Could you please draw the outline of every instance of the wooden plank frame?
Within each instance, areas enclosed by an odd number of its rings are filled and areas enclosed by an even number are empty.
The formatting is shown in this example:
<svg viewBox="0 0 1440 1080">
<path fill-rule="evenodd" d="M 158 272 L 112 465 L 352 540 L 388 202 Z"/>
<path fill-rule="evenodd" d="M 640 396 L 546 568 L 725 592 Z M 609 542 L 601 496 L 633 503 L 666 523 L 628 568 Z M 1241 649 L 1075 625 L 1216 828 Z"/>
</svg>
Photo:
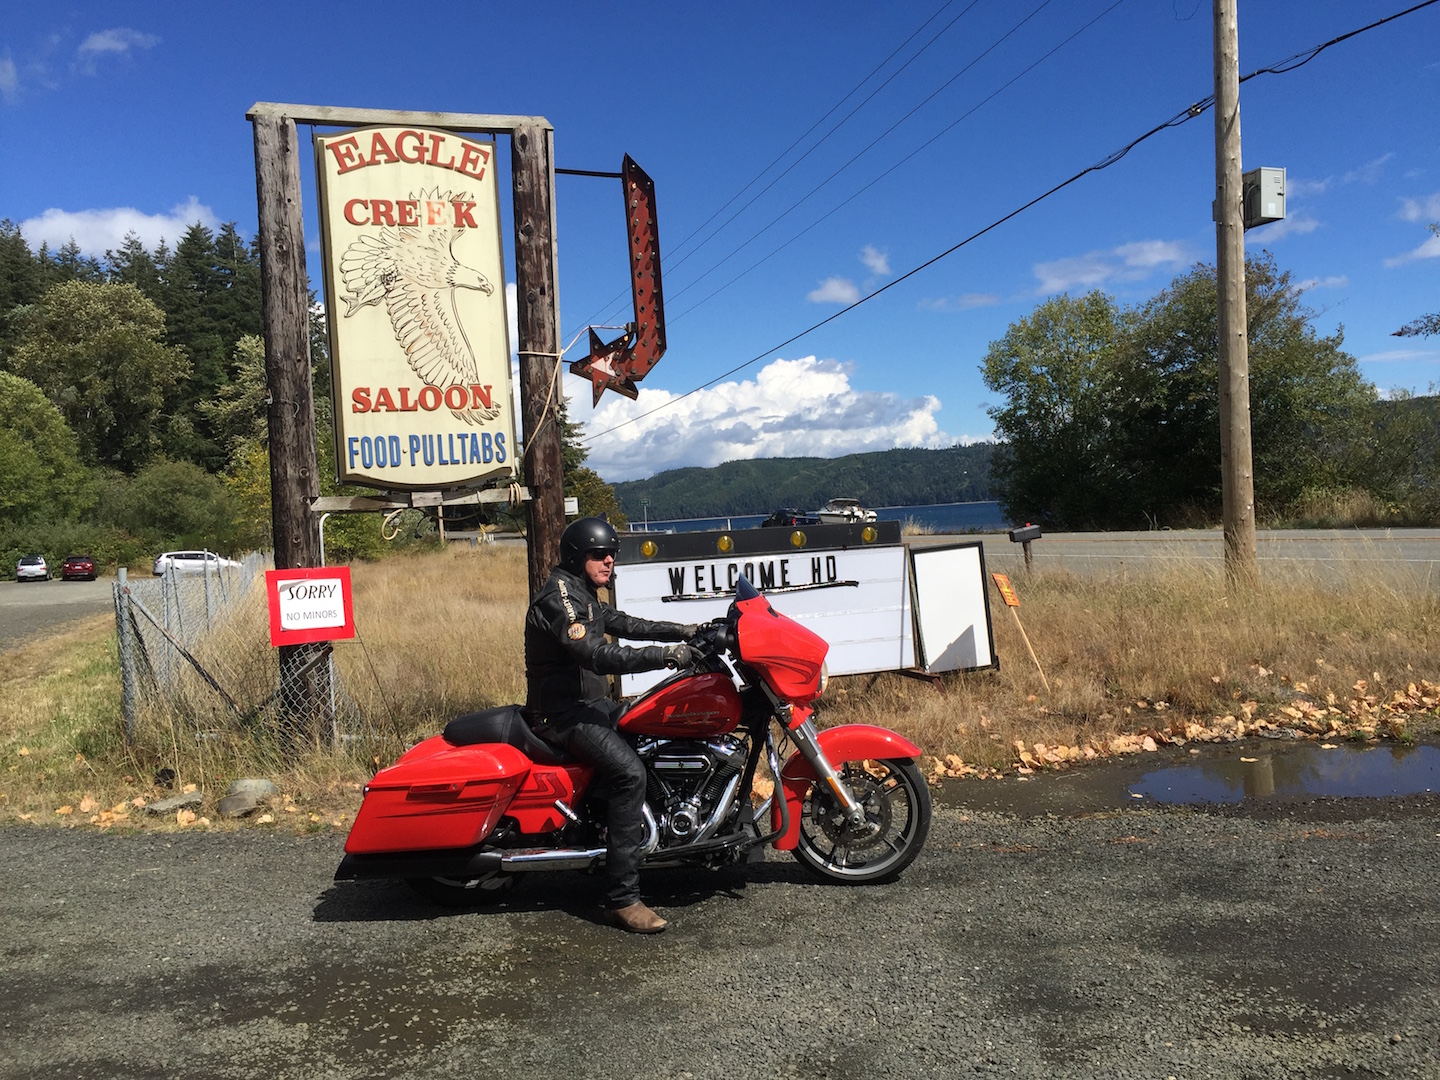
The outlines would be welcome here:
<svg viewBox="0 0 1440 1080">
<path fill-rule="evenodd" d="M 531 116 L 357 108 L 257 101 L 246 113 L 255 130 L 261 252 L 280 238 L 291 263 L 299 259 L 298 280 L 285 280 L 283 289 L 265 291 L 265 333 L 269 374 L 272 341 L 308 340 L 301 205 L 295 124 L 346 127 L 402 125 L 511 136 L 512 182 L 522 425 L 522 474 L 531 497 L 527 505 L 530 591 L 535 594 L 559 558 L 559 536 L 565 525 L 560 428 L 554 417 L 558 408 L 559 326 L 553 127 L 543 116 Z M 315 459 L 312 418 L 308 459 L 302 454 L 298 469 L 282 461 L 279 470 L 271 463 L 277 565 L 314 567 L 318 562 L 318 533 L 314 515 Z M 314 417 L 308 379 L 293 388 L 284 410 Z M 277 479 L 288 468 L 298 475 L 283 486 Z M 290 235 L 302 237 L 296 253 Z M 299 305 L 293 301 L 298 282 Z"/>
</svg>

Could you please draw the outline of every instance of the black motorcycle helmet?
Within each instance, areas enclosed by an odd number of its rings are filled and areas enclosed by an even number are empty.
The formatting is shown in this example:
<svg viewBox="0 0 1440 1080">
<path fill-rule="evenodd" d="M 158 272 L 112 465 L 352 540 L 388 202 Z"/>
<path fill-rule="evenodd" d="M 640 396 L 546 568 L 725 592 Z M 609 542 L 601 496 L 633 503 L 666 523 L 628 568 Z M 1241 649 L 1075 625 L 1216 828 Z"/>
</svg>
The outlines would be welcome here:
<svg viewBox="0 0 1440 1080">
<path fill-rule="evenodd" d="M 560 543 L 560 566 L 576 574 L 583 575 L 585 555 L 592 550 L 618 554 L 619 542 L 615 529 L 603 517 L 586 517 L 573 522 L 563 531 Z"/>
</svg>

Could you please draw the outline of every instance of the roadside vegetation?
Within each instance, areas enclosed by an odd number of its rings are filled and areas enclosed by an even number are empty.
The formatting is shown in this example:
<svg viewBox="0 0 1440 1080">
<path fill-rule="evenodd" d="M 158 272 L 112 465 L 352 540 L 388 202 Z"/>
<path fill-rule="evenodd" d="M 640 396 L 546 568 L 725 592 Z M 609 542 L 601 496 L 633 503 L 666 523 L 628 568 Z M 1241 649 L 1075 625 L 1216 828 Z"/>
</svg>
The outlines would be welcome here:
<svg viewBox="0 0 1440 1080">
<path fill-rule="evenodd" d="M 978 778 L 1065 767 L 1166 745 L 1253 738 L 1375 741 L 1434 734 L 1440 694 L 1440 601 L 1427 584 L 1367 564 L 1342 578 L 1315 567 L 1290 572 L 1249 591 L 1228 591 L 1218 565 L 1180 560 L 1146 572 L 1125 571 L 1092 577 L 1014 570 L 1027 630 L 1051 683 L 1047 693 L 1001 603 L 992 605 L 1000 670 L 947 675 L 934 684 L 893 674 L 835 679 L 820 707 L 823 725 L 867 721 L 894 728 L 922 745 L 928 775 Z M 366 730 L 334 747 L 320 741 L 296 751 L 244 730 L 201 732 L 169 709 L 149 707 L 128 746 L 121 721 L 113 619 L 103 616 L 7 653 L 0 686 L 8 705 L 0 716 L 0 819 L 67 826 L 347 829 L 369 776 L 460 712 L 524 699 L 521 629 L 526 603 L 525 553 L 519 546 L 450 547 L 353 567 L 359 642 L 336 647 L 341 682 L 366 719 Z M 213 807 L 231 781 L 241 777 L 268 777 L 281 789 L 264 811 L 239 823 L 220 820 Z M 204 805 L 154 819 L 143 807 L 194 785 Z M 266 650 L 260 589 L 251 600 L 257 654 Z"/>
</svg>

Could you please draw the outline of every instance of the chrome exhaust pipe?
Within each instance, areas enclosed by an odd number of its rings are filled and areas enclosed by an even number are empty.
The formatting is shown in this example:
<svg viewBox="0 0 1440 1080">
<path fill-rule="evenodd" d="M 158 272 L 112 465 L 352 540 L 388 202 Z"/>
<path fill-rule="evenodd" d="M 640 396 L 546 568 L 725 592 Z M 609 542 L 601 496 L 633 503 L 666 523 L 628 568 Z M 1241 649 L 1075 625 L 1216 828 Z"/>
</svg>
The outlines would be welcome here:
<svg viewBox="0 0 1440 1080">
<path fill-rule="evenodd" d="M 741 779 L 741 775 L 735 774 L 728 783 L 711 814 L 696 835 L 693 842 L 698 843 L 707 839 L 714 834 L 728 817 Z"/>
<path fill-rule="evenodd" d="M 503 872 L 519 872 L 573 870 L 591 870 L 602 864 L 606 853 L 606 847 L 585 849 L 555 849 L 539 848 L 523 849 L 501 852 L 499 858 L 499 869 Z M 642 806 L 642 816 L 645 830 L 641 847 L 642 858 L 658 849 L 660 836 L 651 808 L 647 804 Z"/>
<path fill-rule="evenodd" d="M 504 872 L 549 871 L 572 869 L 579 870 L 590 869 L 599 864 L 606 854 L 606 848 L 587 849 L 529 849 L 503 853 L 500 860 L 500 869 Z"/>
</svg>

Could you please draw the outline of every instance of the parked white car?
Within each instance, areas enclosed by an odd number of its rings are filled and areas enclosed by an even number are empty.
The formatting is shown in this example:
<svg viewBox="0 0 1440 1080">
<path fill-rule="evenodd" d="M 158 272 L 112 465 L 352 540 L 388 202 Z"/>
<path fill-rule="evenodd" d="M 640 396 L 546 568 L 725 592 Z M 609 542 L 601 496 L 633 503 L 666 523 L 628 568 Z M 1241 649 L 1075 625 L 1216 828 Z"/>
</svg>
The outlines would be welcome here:
<svg viewBox="0 0 1440 1080">
<path fill-rule="evenodd" d="M 15 578 L 16 582 L 31 580 L 48 580 L 50 576 L 47 564 L 43 556 L 39 555 L 27 555 L 21 557 L 17 563 Z"/>
<path fill-rule="evenodd" d="M 163 552 L 154 562 L 152 573 L 156 576 L 163 576 L 169 569 L 179 575 L 201 574 L 240 567 L 241 563 L 221 557 L 217 553 L 200 550 Z"/>
</svg>

